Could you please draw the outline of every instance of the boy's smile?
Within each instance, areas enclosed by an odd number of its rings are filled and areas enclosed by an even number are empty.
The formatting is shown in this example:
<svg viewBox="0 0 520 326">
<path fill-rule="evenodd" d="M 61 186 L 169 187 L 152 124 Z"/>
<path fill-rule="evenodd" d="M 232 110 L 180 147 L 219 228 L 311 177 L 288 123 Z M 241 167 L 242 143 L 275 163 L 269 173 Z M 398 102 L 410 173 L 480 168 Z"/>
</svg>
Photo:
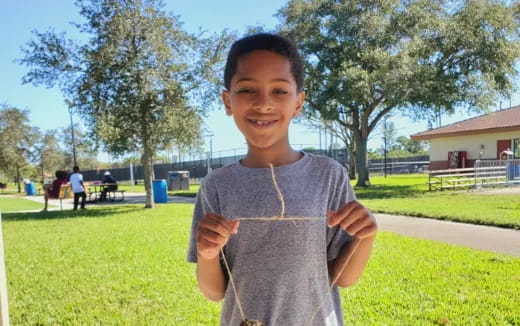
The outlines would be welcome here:
<svg viewBox="0 0 520 326">
<path fill-rule="evenodd" d="M 274 52 L 263 50 L 257 50 L 243 56 L 238 60 L 236 72 L 232 77 L 229 90 L 224 90 L 222 94 L 226 110 L 226 114 L 234 117 L 235 122 L 247 141 L 250 150 L 266 150 L 279 152 L 289 149 L 288 132 L 290 121 L 300 113 L 304 98 L 303 92 L 299 92 L 296 81 L 291 71 L 291 64 L 288 59 Z"/>
</svg>

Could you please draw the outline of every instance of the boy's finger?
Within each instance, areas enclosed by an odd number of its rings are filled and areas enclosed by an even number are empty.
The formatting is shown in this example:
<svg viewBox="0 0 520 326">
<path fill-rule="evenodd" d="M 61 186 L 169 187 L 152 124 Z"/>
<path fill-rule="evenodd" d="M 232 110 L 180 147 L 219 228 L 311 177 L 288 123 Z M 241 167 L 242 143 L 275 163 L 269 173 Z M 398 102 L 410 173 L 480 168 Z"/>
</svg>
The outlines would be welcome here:
<svg viewBox="0 0 520 326">
<path fill-rule="evenodd" d="M 359 204 L 357 201 L 352 201 L 341 207 L 336 213 L 331 216 L 329 216 L 328 224 L 330 228 L 331 227 L 335 226 L 341 222 L 345 219 L 345 217 L 349 216 L 350 214 Z M 331 212 L 333 211 L 329 211 L 329 213 Z"/>
<path fill-rule="evenodd" d="M 216 244 L 202 237 L 198 240 L 199 244 L 199 249 L 211 249 L 220 247 Z"/>
<path fill-rule="evenodd" d="M 226 238 L 230 236 L 231 232 L 228 227 L 214 220 L 208 219 L 209 220 L 201 221 L 199 228 L 200 229 L 206 229 L 219 234 Z"/>
<path fill-rule="evenodd" d="M 224 245 L 226 241 L 227 238 L 216 232 L 212 231 L 213 230 L 203 228 L 199 230 L 198 235 L 198 239 L 200 240 L 204 239 L 216 245 Z"/>
<path fill-rule="evenodd" d="M 344 229 L 346 232 L 352 235 L 356 235 L 357 237 L 357 233 L 365 227 L 369 225 L 370 223 L 371 222 L 365 219 L 359 219 Z"/>
<path fill-rule="evenodd" d="M 220 225 L 224 228 L 230 233 L 233 233 L 234 226 L 232 224 L 233 221 L 226 218 L 222 216 L 214 214 L 207 214 L 208 219 L 216 224 Z"/>
<path fill-rule="evenodd" d="M 372 224 L 360 230 L 356 235 L 359 239 L 363 239 L 373 235 L 377 233 L 377 230 L 378 228 L 376 224 Z"/>
<path fill-rule="evenodd" d="M 238 232 L 238 230 L 240 222 L 239 220 L 233 220 L 232 223 L 232 232 L 233 234 L 237 234 Z"/>
</svg>

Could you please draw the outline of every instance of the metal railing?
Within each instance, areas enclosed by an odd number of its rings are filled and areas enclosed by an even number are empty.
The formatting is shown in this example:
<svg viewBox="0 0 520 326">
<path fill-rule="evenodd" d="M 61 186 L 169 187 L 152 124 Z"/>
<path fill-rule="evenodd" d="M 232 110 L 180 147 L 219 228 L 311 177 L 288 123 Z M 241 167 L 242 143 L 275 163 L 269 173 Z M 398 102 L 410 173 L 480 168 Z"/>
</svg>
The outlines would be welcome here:
<svg viewBox="0 0 520 326">
<path fill-rule="evenodd" d="M 520 159 L 510 159 L 508 160 L 477 160 L 474 165 L 475 171 L 475 187 L 498 185 L 516 185 L 520 184 Z"/>
</svg>

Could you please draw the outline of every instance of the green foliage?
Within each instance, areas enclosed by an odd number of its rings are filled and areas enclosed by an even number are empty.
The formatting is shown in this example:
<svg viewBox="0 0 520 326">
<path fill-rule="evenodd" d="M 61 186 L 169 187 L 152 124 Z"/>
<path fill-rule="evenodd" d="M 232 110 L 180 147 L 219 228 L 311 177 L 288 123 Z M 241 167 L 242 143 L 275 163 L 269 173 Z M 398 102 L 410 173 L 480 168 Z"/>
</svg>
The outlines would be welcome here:
<svg viewBox="0 0 520 326">
<path fill-rule="evenodd" d="M 426 148 L 427 143 L 422 141 L 416 141 L 410 138 L 404 136 L 400 136 L 395 139 L 395 134 L 390 136 L 391 142 L 387 149 L 387 158 L 401 158 L 417 156 L 426 156 L 430 154 Z M 369 160 L 376 159 L 383 159 L 384 157 L 381 149 L 369 149 L 367 154 Z"/>
<path fill-rule="evenodd" d="M 179 21 L 174 17 L 169 17 L 160 11 L 161 4 L 156 1 L 110 1 L 99 1 L 91 3 L 80 2 L 81 13 L 88 20 L 82 27 L 84 31 L 93 35 L 84 49 L 86 64 L 86 69 L 79 78 L 73 105 L 77 107 L 94 133 L 103 140 L 110 153 L 119 154 L 146 148 L 152 153 L 172 143 L 192 144 L 200 138 L 200 121 L 198 109 L 188 104 L 183 83 L 188 68 L 186 55 L 192 41 L 188 35 L 181 30 Z"/>
<path fill-rule="evenodd" d="M 74 214 L 69 211 L 34 214 L 3 214 L 3 225 L 11 323 L 18 325 L 107 324 L 142 325 L 217 325 L 221 306 L 204 299 L 196 284 L 195 266 L 185 262 L 193 205 L 166 204 L 151 212 L 134 205 L 100 208 Z M 361 280 L 351 288 L 341 291 L 346 325 L 431 325 L 449 323 L 454 325 L 481 324 L 503 325 L 519 323 L 518 314 L 520 299 L 520 259 L 431 241 L 421 240 L 380 232 L 377 238 L 371 259 Z"/>
<path fill-rule="evenodd" d="M 520 56 L 518 5 L 492 1 L 456 1 L 414 0 L 410 1 L 388 0 L 377 1 L 361 0 L 336 1 L 324 0 L 291 0 L 279 13 L 282 23 L 280 29 L 294 39 L 306 60 L 306 90 L 308 107 L 326 120 L 335 120 L 352 132 L 356 148 L 358 175 L 358 185 L 365 186 L 368 181 L 368 171 L 366 167 L 366 141 L 380 120 L 392 111 L 400 110 L 417 119 L 431 116 L 432 109 L 450 113 L 463 106 L 468 106 L 473 110 L 487 109 L 498 96 L 509 96 L 512 90 L 513 78 L 517 75 L 515 64 Z"/>
<path fill-rule="evenodd" d="M 401 136 L 396 139 L 397 147 L 397 149 L 411 153 L 417 156 L 422 155 L 428 155 L 428 152 L 426 148 L 427 147 L 427 143 L 423 141 L 417 141 L 412 139 L 408 137 Z"/>
<path fill-rule="evenodd" d="M 42 171 L 42 175 L 46 174 L 53 178 L 54 178 L 54 172 L 57 170 L 61 170 L 65 169 L 63 153 L 60 147 L 60 140 L 56 136 L 56 130 L 48 130 L 43 136 L 40 142 L 39 149 L 39 160 L 40 162 L 39 167 Z"/>
<path fill-rule="evenodd" d="M 97 156 L 98 152 L 96 148 L 97 146 L 89 134 L 83 131 L 79 124 L 75 123 L 73 127 L 74 133 L 74 148 L 72 145 L 72 132 L 70 126 L 60 128 L 58 132 L 58 137 L 60 137 L 60 141 L 63 146 L 62 153 L 64 168 L 67 170 L 71 170 L 74 165 L 73 148 L 75 149 L 77 165 L 82 169 L 93 169 L 99 167 L 99 163 L 97 160 Z"/>
<path fill-rule="evenodd" d="M 34 172 L 30 164 L 35 158 L 37 151 L 35 146 L 40 136 L 38 128 L 29 126 L 28 111 L 9 106 L 3 103 L 0 107 L 0 171 L 10 176 L 16 176 L 18 184 L 19 191 L 22 191 L 19 183 L 22 177 L 28 177 Z"/>
</svg>

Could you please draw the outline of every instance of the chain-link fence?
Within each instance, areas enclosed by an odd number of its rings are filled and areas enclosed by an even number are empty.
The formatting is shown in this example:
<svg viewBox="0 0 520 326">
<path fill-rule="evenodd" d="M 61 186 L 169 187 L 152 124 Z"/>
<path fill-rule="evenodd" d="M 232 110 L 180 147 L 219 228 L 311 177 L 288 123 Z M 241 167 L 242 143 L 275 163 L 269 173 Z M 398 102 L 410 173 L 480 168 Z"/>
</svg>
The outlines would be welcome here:
<svg viewBox="0 0 520 326">
<path fill-rule="evenodd" d="M 385 159 L 373 160 L 368 160 L 368 167 L 370 175 L 374 175 L 385 174 L 385 169 L 387 174 L 396 174 L 419 173 L 425 173 L 429 168 L 429 156 L 424 156 L 407 157 L 399 158 L 387 158 L 385 163 Z"/>
<path fill-rule="evenodd" d="M 244 157 L 245 153 L 238 155 L 234 155 L 223 157 L 218 157 L 180 162 L 175 163 L 155 164 L 154 169 L 155 179 L 168 179 L 168 171 L 189 171 L 191 179 L 201 179 L 209 172 L 208 166 L 211 170 L 223 167 L 236 162 Z M 102 180 L 105 171 L 110 171 L 114 178 L 119 181 L 140 180 L 144 179 L 144 171 L 142 166 L 133 166 L 132 167 L 105 169 L 88 170 L 82 171 L 85 181 L 89 181 Z M 388 159 L 386 163 L 387 173 L 391 174 L 408 173 L 421 173 L 428 169 L 429 162 L 427 156 L 417 156 L 419 157 L 397 158 Z M 305 152 L 317 155 L 321 155 L 328 156 L 336 160 L 341 164 L 346 167 L 348 166 L 349 155 L 347 150 L 343 149 L 323 150 L 309 149 L 305 149 Z M 368 165 L 370 173 L 376 174 L 384 172 L 385 164 L 384 160 L 369 160 Z"/>
</svg>

